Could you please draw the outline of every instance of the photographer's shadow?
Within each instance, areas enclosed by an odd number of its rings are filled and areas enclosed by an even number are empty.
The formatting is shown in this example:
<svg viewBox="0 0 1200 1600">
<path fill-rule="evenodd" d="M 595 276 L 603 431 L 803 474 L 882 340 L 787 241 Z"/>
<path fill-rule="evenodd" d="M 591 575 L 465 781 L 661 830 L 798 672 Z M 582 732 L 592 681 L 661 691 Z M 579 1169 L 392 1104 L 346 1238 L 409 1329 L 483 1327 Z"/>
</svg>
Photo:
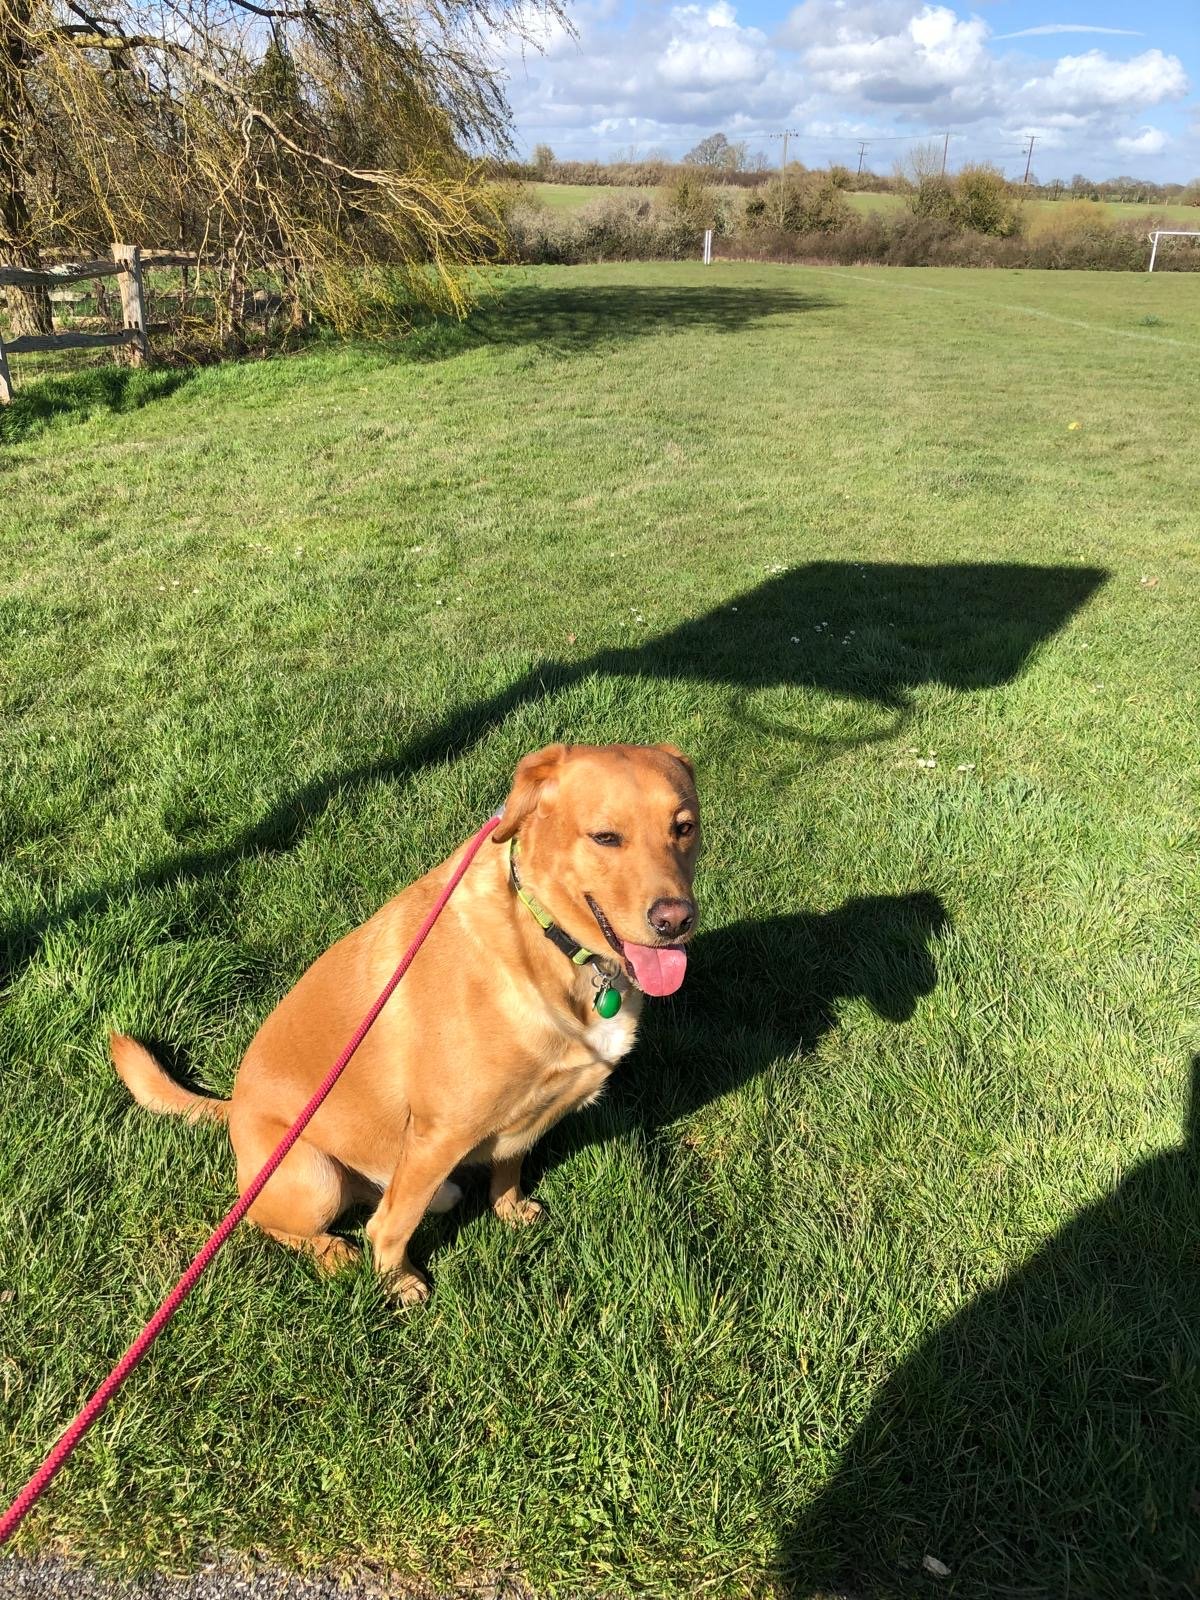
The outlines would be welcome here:
<svg viewBox="0 0 1200 1600">
<path fill-rule="evenodd" d="M 952 1596 L 1086 1597 L 1090 1600 L 1195 1596 L 1200 1590 L 1200 1259 L 1196 1222 L 1200 1183 L 1200 1062 L 1192 1061 L 1191 1102 L 1184 1143 L 1141 1162 L 1109 1195 L 1082 1211 L 1031 1258 L 928 1337 L 884 1385 L 822 1495 L 779 1553 L 782 1594 L 797 1600 L 845 1590 L 864 1600 L 921 1592 L 930 1584 Z M 950 1571 L 935 1581 L 922 1566 L 928 1555 Z"/>
</svg>

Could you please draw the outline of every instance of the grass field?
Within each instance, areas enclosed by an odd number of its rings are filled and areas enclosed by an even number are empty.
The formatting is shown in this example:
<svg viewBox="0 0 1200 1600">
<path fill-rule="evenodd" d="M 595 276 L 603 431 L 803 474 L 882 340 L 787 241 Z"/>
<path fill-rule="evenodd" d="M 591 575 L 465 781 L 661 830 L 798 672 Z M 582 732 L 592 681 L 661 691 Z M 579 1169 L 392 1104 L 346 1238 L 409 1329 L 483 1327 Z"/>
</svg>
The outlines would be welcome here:
<svg viewBox="0 0 1200 1600">
<path fill-rule="evenodd" d="M 592 201 L 609 196 L 623 196 L 633 194 L 657 194 L 657 190 L 647 190 L 625 185 L 595 186 L 535 182 L 525 186 L 538 199 L 553 210 L 575 210 Z"/>
<path fill-rule="evenodd" d="M 611 197 L 635 196 L 647 199 L 661 199 L 665 193 L 664 189 L 627 185 L 579 185 L 548 183 L 532 183 L 526 186 L 534 197 L 554 211 L 573 211 Z M 752 192 L 732 185 L 715 186 L 735 198 Z"/>
<path fill-rule="evenodd" d="M 527 186 L 544 204 L 555 210 L 574 210 L 608 196 L 633 194 L 656 195 L 661 191 L 622 186 L 600 186 L 545 183 L 533 183 Z M 1165 218 L 1200 231 L 1200 210 L 1193 206 L 1177 205 L 1141 205 L 1118 203 L 1094 202 L 1098 213 L 1114 221 L 1126 218 Z M 899 194 L 864 192 L 847 194 L 847 200 L 855 210 L 865 213 L 898 210 L 904 205 L 904 197 Z M 1061 203 L 1036 199 L 1027 203 L 1030 222 L 1037 226 L 1054 217 Z M 729 192 L 735 198 L 751 191 L 731 187 Z"/>
<path fill-rule="evenodd" d="M 1127 219 L 1154 218 L 1167 218 L 1183 226 L 1190 226 L 1200 231 L 1200 211 L 1197 207 L 1177 204 L 1142 205 L 1130 203 L 1094 201 L 1090 202 L 1033 199 L 1026 202 L 1029 222 L 1036 227 L 1052 220 L 1065 204 L 1074 209 L 1084 204 L 1094 206 L 1097 214 L 1113 222 Z M 904 196 L 897 194 L 862 192 L 848 194 L 847 199 L 855 209 L 865 213 L 876 211 L 892 212 L 904 206 Z"/>
<path fill-rule="evenodd" d="M 135 379 L 113 366 L 24 390 L 0 426 L 3 497 L 0 1029 L 0 1486 L 14 1490 L 199 1245 L 233 1192 L 224 1135 L 135 1112 L 105 1061 L 110 1024 L 165 1044 L 174 1062 L 222 1092 L 264 1013 L 325 946 L 470 833 L 501 800 L 518 755 L 550 740 L 675 739 L 696 756 L 706 814 L 701 936 L 682 996 L 657 1006 L 604 1103 L 553 1132 L 532 1163 L 551 1222 L 517 1237 L 484 1215 L 480 1195 L 417 1234 L 435 1293 L 424 1312 L 397 1316 L 365 1269 L 332 1282 L 243 1229 L 20 1538 L 118 1564 L 186 1565 L 214 1547 L 301 1562 L 378 1560 L 443 1582 L 506 1563 L 544 1596 L 731 1595 L 1184 1596 L 1200 1585 L 1200 1263 L 1192 1064 L 1200 986 L 1197 707 L 1200 302 L 1184 276 L 674 266 L 515 271 L 472 325 L 382 346 Z"/>
</svg>

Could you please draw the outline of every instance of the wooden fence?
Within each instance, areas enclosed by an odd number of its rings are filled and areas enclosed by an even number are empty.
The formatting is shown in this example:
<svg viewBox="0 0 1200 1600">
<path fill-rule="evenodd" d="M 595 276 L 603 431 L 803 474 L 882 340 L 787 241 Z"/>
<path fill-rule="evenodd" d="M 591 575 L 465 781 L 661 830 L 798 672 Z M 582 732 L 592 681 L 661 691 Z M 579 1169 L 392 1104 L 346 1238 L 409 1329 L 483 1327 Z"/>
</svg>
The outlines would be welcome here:
<svg viewBox="0 0 1200 1600">
<path fill-rule="evenodd" d="M 0 265 L 0 287 L 44 288 L 53 292 L 73 283 L 112 276 L 118 278 L 124 327 L 119 331 L 101 332 L 66 330 L 45 334 L 16 336 L 6 339 L 0 332 L 0 405 L 9 403 L 14 396 L 8 357 L 19 354 L 106 347 L 128 347 L 131 362 L 138 365 L 150 359 L 149 335 L 153 330 L 147 320 L 143 271 L 158 268 L 194 268 L 201 264 L 198 254 L 144 249 L 139 246 L 113 243 L 111 258 L 72 262 L 37 270 Z"/>
</svg>

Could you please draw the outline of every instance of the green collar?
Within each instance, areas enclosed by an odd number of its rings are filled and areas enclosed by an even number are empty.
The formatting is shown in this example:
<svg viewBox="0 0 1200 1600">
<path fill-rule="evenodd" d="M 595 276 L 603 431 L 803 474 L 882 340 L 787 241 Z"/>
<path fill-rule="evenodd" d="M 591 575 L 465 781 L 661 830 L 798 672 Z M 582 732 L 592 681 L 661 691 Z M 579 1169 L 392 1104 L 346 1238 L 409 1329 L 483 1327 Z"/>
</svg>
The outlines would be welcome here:
<svg viewBox="0 0 1200 1600">
<path fill-rule="evenodd" d="M 596 963 L 603 959 L 596 953 L 577 943 L 560 927 L 555 923 L 549 913 L 521 882 L 517 871 L 516 852 L 517 839 L 513 836 L 504 844 L 510 881 L 517 896 L 528 909 L 541 927 L 545 935 L 574 965 L 581 966 L 590 962 Z"/>
</svg>

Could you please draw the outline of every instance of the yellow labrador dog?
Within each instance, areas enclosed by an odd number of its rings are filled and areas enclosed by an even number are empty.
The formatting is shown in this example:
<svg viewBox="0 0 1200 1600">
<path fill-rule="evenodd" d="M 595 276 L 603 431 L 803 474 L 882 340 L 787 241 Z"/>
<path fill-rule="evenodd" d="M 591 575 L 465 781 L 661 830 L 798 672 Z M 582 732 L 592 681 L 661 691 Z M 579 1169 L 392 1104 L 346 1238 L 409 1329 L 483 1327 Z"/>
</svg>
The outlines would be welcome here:
<svg viewBox="0 0 1200 1600">
<path fill-rule="evenodd" d="M 402 1305 L 423 1301 L 430 1287 L 408 1258 L 409 1239 L 426 1209 L 451 1206 L 459 1195 L 448 1176 L 463 1163 L 490 1163 L 492 1208 L 511 1224 L 536 1221 L 541 1208 L 521 1192 L 523 1154 L 562 1116 L 592 1103 L 634 1040 L 645 995 L 671 995 L 683 982 L 697 911 L 691 894 L 699 841 L 699 809 L 692 765 L 674 746 L 557 746 L 528 755 L 520 763 L 493 844 L 479 853 L 407 975 L 319 1112 L 248 1213 L 251 1220 L 278 1240 L 313 1253 L 330 1270 L 358 1253 L 329 1229 L 354 1204 L 379 1200 L 367 1228 L 377 1269 Z M 460 857 L 456 853 L 323 954 L 270 1014 L 247 1051 L 228 1103 L 193 1094 L 167 1075 L 150 1054 L 128 1036 L 112 1036 L 113 1063 L 136 1100 L 150 1110 L 228 1122 L 241 1190 L 247 1186 L 310 1096 L 380 991 Z"/>
</svg>

